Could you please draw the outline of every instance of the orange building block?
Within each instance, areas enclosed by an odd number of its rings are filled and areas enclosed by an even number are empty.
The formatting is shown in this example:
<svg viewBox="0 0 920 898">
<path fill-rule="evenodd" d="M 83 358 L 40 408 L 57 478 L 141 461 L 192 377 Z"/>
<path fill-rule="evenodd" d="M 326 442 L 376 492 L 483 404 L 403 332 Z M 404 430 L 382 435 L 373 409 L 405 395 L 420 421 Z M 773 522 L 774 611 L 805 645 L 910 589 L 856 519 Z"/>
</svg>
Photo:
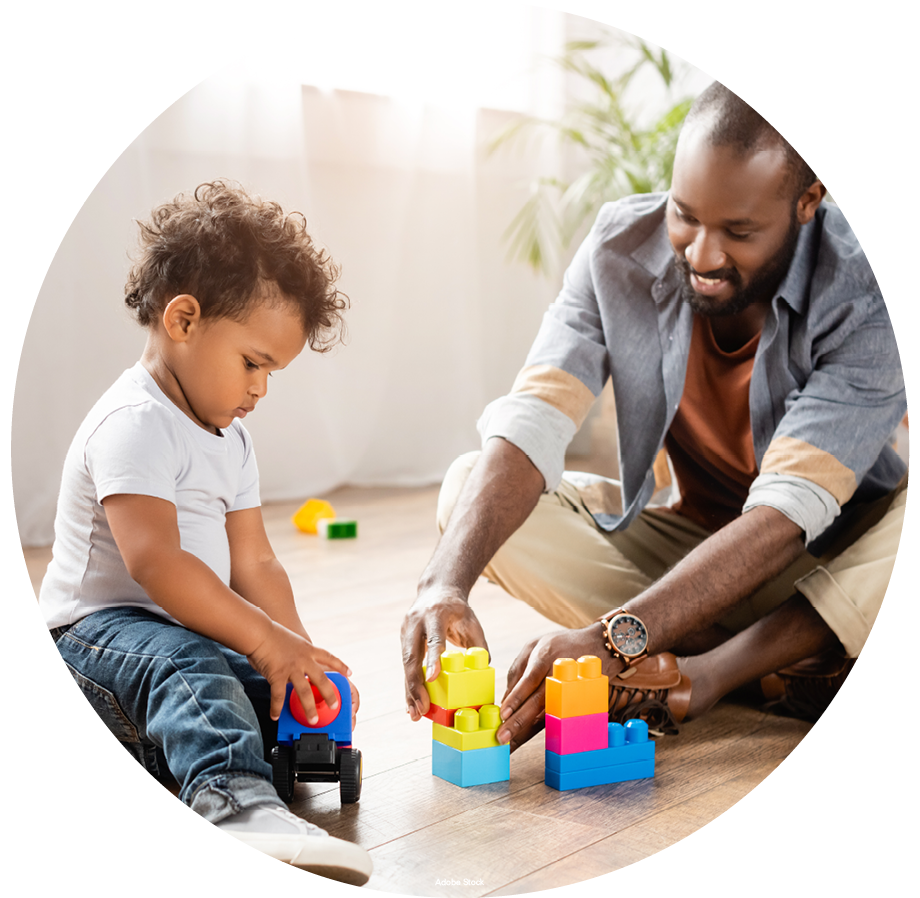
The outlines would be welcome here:
<svg viewBox="0 0 920 898">
<path fill-rule="evenodd" d="M 609 678 L 602 674 L 602 664 L 600 658 L 593 656 L 583 656 L 577 660 L 569 658 L 556 659 L 553 666 L 553 675 L 546 678 L 545 705 L 546 714 L 559 718 L 581 716 L 607 712 L 609 695 Z"/>
</svg>

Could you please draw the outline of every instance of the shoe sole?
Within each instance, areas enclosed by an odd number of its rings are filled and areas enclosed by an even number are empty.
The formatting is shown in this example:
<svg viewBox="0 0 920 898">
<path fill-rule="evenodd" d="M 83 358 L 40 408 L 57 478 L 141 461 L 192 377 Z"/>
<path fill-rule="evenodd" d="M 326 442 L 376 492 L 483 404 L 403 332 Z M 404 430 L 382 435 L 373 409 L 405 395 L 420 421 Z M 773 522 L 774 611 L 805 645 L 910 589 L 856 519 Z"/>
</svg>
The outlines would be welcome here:
<svg viewBox="0 0 920 898">
<path fill-rule="evenodd" d="M 369 854 L 358 845 L 333 837 L 288 837 L 280 835 L 233 832 L 232 835 L 240 841 L 280 861 L 323 877 L 348 884 L 360 886 L 368 882 L 374 866 Z"/>
</svg>

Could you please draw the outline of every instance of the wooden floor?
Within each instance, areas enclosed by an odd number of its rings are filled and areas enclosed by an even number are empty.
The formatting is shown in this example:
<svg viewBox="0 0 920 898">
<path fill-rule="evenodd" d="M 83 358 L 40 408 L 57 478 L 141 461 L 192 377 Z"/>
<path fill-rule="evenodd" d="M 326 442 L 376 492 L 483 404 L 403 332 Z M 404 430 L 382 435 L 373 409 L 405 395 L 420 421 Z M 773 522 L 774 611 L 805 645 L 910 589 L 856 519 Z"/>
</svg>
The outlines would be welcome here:
<svg viewBox="0 0 920 898">
<path fill-rule="evenodd" d="M 616 870 L 664 849 L 708 823 L 753 789 L 784 759 L 810 729 L 806 723 L 767 715 L 743 704 L 723 703 L 701 720 L 684 725 L 679 735 L 658 740 L 655 779 L 559 793 L 543 785 L 543 739 L 541 734 L 512 756 L 511 782 L 461 789 L 430 775 L 431 738 L 429 721 L 412 723 L 405 711 L 399 640 L 400 622 L 414 595 L 416 581 L 434 546 L 436 489 L 343 489 L 328 497 L 340 515 L 359 520 L 358 540 L 329 542 L 300 533 L 289 523 L 295 505 L 274 505 L 264 508 L 270 537 L 293 582 L 301 614 L 315 642 L 337 653 L 351 666 L 362 700 L 354 742 L 364 755 L 364 787 L 359 804 L 341 807 L 337 787 L 298 783 L 293 810 L 338 836 L 355 841 L 369 849 L 376 867 L 368 886 L 379 891 L 426 896 L 474 896 L 519 894 L 568 885 Z M 508 666 L 526 639 L 554 628 L 534 612 L 482 580 L 475 589 L 472 600 L 488 636 L 499 683 L 503 683 Z M 51 554 L 45 549 L 28 549 L 25 556 L 36 588 Z"/>
</svg>

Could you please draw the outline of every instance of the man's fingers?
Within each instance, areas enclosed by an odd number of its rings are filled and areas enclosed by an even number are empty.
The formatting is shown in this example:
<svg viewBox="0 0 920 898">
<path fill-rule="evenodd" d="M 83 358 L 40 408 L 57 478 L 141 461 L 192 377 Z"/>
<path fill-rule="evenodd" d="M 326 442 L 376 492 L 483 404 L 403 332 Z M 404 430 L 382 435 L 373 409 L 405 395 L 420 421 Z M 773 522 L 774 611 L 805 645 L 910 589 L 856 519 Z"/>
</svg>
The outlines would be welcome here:
<svg viewBox="0 0 920 898">
<path fill-rule="evenodd" d="M 411 719 L 417 722 L 427 711 L 430 704 L 427 692 L 423 684 L 420 674 L 420 666 L 416 664 L 405 668 L 406 706 Z"/>
<path fill-rule="evenodd" d="M 501 703 L 503 703 L 515 686 L 520 680 L 523 673 L 526 669 L 531 655 L 538 639 L 532 639 L 519 653 L 509 668 L 506 683 L 506 689 Z"/>
<path fill-rule="evenodd" d="M 541 714 L 531 725 L 526 732 L 522 732 L 513 738 L 509 744 L 511 753 L 514 752 L 538 733 L 545 728 L 545 715 Z"/>
<path fill-rule="evenodd" d="M 496 737 L 500 744 L 511 743 L 517 747 L 525 742 L 541 728 L 534 724 L 545 714 L 545 687 L 542 683 L 510 716 L 506 718 L 496 733 Z"/>
<path fill-rule="evenodd" d="M 512 687 L 507 692 L 501 703 L 501 717 L 505 721 L 514 714 L 522 704 L 529 697 L 537 693 L 542 697 L 545 691 L 546 666 L 538 648 L 529 653 L 523 672 Z M 523 651 L 515 664 L 523 666 Z M 513 672 L 509 671 L 509 680 Z"/>
<path fill-rule="evenodd" d="M 440 655 L 446 650 L 446 637 L 440 620 L 435 618 L 428 623 L 426 645 L 426 674 L 425 679 L 430 682 L 437 678 L 441 671 Z"/>
</svg>

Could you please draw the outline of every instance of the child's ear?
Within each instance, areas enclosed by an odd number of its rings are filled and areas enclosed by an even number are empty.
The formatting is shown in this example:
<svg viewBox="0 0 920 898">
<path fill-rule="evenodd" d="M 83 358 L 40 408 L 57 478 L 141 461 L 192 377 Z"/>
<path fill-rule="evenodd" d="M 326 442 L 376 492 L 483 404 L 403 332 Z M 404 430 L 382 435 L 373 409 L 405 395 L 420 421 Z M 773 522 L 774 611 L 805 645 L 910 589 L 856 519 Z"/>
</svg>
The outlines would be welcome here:
<svg viewBox="0 0 920 898">
<path fill-rule="evenodd" d="M 163 324 L 168 335 L 175 342 L 185 342 L 194 326 L 201 322 L 200 305 L 194 296 L 187 294 L 180 294 L 172 299 L 167 305 L 163 314 Z"/>
</svg>

